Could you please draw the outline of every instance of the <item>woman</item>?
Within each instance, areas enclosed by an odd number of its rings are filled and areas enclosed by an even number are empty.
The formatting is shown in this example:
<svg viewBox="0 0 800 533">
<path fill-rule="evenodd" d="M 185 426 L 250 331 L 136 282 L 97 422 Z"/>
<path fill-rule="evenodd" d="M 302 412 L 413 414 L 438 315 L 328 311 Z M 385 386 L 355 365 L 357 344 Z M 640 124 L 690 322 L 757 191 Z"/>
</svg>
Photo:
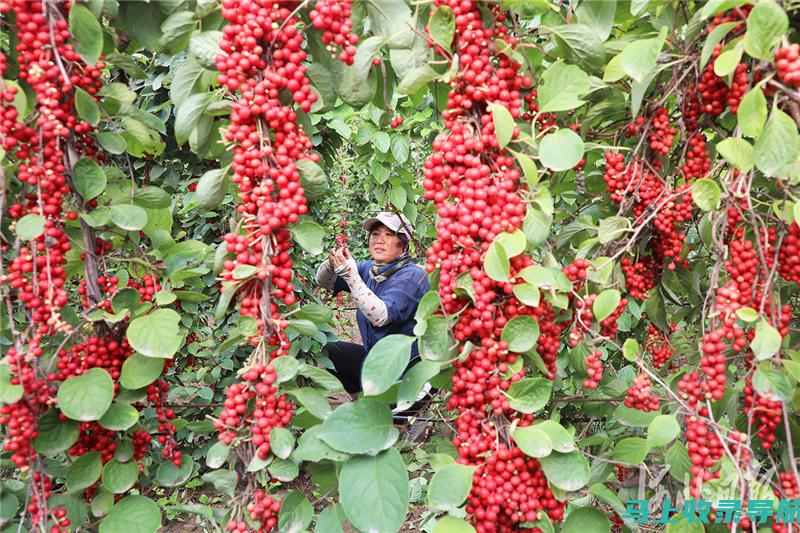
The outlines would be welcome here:
<svg viewBox="0 0 800 533">
<path fill-rule="evenodd" d="M 317 269 L 316 280 L 319 285 L 336 293 L 343 290 L 350 293 L 358 308 L 356 315 L 363 345 L 340 341 L 326 345 L 326 349 L 346 390 L 351 393 L 361 391 L 360 373 L 363 362 L 370 349 L 382 338 L 391 334 L 413 335 L 414 317 L 420 299 L 430 289 L 425 271 L 414 264 L 408 252 L 408 246 L 413 228 L 405 216 L 382 212 L 363 223 L 363 228 L 369 232 L 369 249 L 372 260 L 357 263 L 344 246 L 330 252 L 329 258 Z M 416 342 L 412 345 L 411 365 L 419 358 Z"/>
</svg>

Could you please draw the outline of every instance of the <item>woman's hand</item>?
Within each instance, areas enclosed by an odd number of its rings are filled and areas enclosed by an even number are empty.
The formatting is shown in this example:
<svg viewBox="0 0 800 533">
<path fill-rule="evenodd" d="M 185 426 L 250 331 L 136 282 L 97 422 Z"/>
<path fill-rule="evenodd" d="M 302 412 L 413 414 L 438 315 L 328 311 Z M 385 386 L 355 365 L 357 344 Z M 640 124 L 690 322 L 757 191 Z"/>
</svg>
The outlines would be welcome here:
<svg viewBox="0 0 800 533">
<path fill-rule="evenodd" d="M 332 267 L 337 271 L 344 267 L 345 265 L 352 256 L 345 246 L 334 250 L 329 251 L 329 260 Z"/>
</svg>

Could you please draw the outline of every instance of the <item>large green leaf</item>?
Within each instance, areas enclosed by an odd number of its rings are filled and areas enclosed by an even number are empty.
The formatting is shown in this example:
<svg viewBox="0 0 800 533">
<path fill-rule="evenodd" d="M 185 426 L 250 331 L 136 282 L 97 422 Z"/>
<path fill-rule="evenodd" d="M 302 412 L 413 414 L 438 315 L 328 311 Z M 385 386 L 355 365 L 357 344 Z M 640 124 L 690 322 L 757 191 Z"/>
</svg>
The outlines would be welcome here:
<svg viewBox="0 0 800 533">
<path fill-rule="evenodd" d="M 122 387 L 132 390 L 144 387 L 156 380 L 162 374 L 164 366 L 164 360 L 159 358 L 146 357 L 137 353 L 135 353 L 126 359 L 123 364 L 119 380 Z"/>
<path fill-rule="evenodd" d="M 567 111 L 578 107 L 585 102 L 581 98 L 589 92 L 591 88 L 588 75 L 577 66 L 558 61 L 549 67 L 542 75 L 542 81 L 538 89 L 538 101 L 541 112 Z"/>
<path fill-rule="evenodd" d="M 546 406 L 550 399 L 552 393 L 553 383 L 551 380 L 541 377 L 535 377 L 531 378 L 525 378 L 511 384 L 507 392 L 507 397 L 511 408 L 523 413 L 534 413 Z"/>
<path fill-rule="evenodd" d="M 75 87 L 75 106 L 79 117 L 92 126 L 97 126 L 100 119 L 100 111 L 98 106 L 93 97 L 84 90 L 79 87 Z"/>
<path fill-rule="evenodd" d="M 429 32 L 432 39 L 446 50 L 450 49 L 455 30 L 455 17 L 451 8 L 446 5 L 441 5 L 432 11 L 429 20 Z"/>
<path fill-rule="evenodd" d="M 592 312 L 596 320 L 600 322 L 612 314 L 618 306 L 621 300 L 621 294 L 615 289 L 609 289 L 600 293 L 595 300 L 592 307 Z"/>
<path fill-rule="evenodd" d="M 714 180 L 708 178 L 703 178 L 694 182 L 692 186 L 692 198 L 695 204 L 704 211 L 710 211 L 714 210 L 718 207 L 721 195 L 721 190 Z"/>
<path fill-rule="evenodd" d="M 67 379 L 59 388 L 57 396 L 59 408 L 63 414 L 69 418 L 83 422 L 99 420 L 111 405 L 114 389 L 114 385 L 111 377 L 106 370 L 99 368 L 91 368 L 81 375 Z"/>
<path fill-rule="evenodd" d="M 581 453 L 577 451 L 573 451 L 566 453 L 562 453 L 554 451 L 549 455 L 539 459 L 544 473 L 550 483 L 559 488 L 566 491 L 577 491 L 583 487 L 588 483 L 590 471 L 588 463 Z"/>
<path fill-rule="evenodd" d="M 139 473 L 139 464 L 135 461 L 120 462 L 114 458 L 104 466 L 102 473 L 102 485 L 111 492 L 117 494 L 122 494 L 131 489 L 138 479 Z"/>
<path fill-rule="evenodd" d="M 500 148 L 504 148 L 511 141 L 516 124 L 509 110 L 503 105 L 495 103 L 492 103 L 487 106 L 491 113 L 496 137 Z"/>
<path fill-rule="evenodd" d="M 130 324 L 127 330 L 126 335 L 129 343 L 137 352 L 147 357 L 162 358 L 171 358 L 183 344 L 184 340 L 179 331 L 180 314 L 170 309 L 158 309 L 149 314 L 135 319 Z"/>
<path fill-rule="evenodd" d="M 611 529 L 610 521 L 604 513 L 596 509 L 589 507 L 581 507 L 571 511 L 560 530 L 563 533 L 609 533 Z"/>
<path fill-rule="evenodd" d="M 340 406 L 332 412 L 323 423 L 319 435 L 320 439 L 337 450 L 353 454 L 376 453 L 386 449 L 393 445 L 399 435 L 398 429 L 393 426 L 391 412 L 387 406 L 376 400 L 368 398 L 364 398 L 352 403 L 346 403 Z"/>
<path fill-rule="evenodd" d="M 90 200 L 98 196 L 105 190 L 107 183 L 107 178 L 105 173 L 94 160 L 84 157 L 77 161 L 72 170 L 71 176 L 73 185 L 77 193 L 86 201 Z"/>
<path fill-rule="evenodd" d="M 399 531 L 403 524 L 408 509 L 409 497 L 409 487 L 408 472 L 400 454 L 394 447 L 375 456 L 359 456 L 351 458 L 343 464 L 339 480 L 340 501 L 347 518 L 359 531 L 389 533 Z"/>
<path fill-rule="evenodd" d="M 132 204 L 120 204 L 111 206 L 110 211 L 110 219 L 114 224 L 123 229 L 130 231 L 137 231 L 141 230 L 147 225 L 148 219 L 147 211 L 143 208 Z"/>
<path fill-rule="evenodd" d="M 557 41 L 566 45 L 575 63 L 585 70 L 592 71 L 599 70 L 604 64 L 605 53 L 603 43 L 591 27 L 581 24 L 570 24 L 553 27 L 551 30 L 557 37 Z"/>
<path fill-rule="evenodd" d="M 772 358 L 777 353 L 781 346 L 782 338 L 777 329 L 762 318 L 756 325 L 754 337 L 750 344 L 754 354 L 758 360 L 763 360 Z"/>
<path fill-rule="evenodd" d="M 117 502 L 100 524 L 99 533 L 154 533 L 161 528 L 161 515 L 158 505 L 147 497 L 136 495 L 130 495 Z"/>
<path fill-rule="evenodd" d="M 744 50 L 752 57 L 759 59 L 770 59 L 774 49 L 780 42 L 782 37 L 789 28 L 789 19 L 785 11 L 774 0 L 762 0 L 757 3 L 747 17 L 747 28 L 744 38 Z"/>
<path fill-rule="evenodd" d="M 643 462 L 650 450 L 651 446 L 648 440 L 637 437 L 631 437 L 620 440 L 616 445 L 614 449 L 613 456 L 614 460 L 632 465 L 639 465 Z"/>
<path fill-rule="evenodd" d="M 44 233 L 46 223 L 46 219 L 41 215 L 30 213 L 20 218 L 16 224 L 16 233 L 19 238 L 24 241 L 29 241 L 38 237 Z"/>
<path fill-rule="evenodd" d="M 219 31 L 204 31 L 202 32 L 193 32 L 190 39 L 189 46 L 189 51 L 197 60 L 200 65 L 208 69 L 216 70 L 216 56 L 222 53 L 219 47 L 219 43 L 223 33 Z"/>
<path fill-rule="evenodd" d="M 292 233 L 294 237 L 303 249 L 312 254 L 317 255 L 323 252 L 323 240 L 325 233 L 324 229 L 311 219 L 307 218 L 303 218 L 288 228 Z"/>
<path fill-rule="evenodd" d="M 126 403 L 116 402 L 109 407 L 100 420 L 100 425 L 107 429 L 118 431 L 123 431 L 133 426 L 138 421 L 139 415 L 139 411 L 132 406 Z"/>
<path fill-rule="evenodd" d="M 659 36 L 651 39 L 638 39 L 633 41 L 620 53 L 619 58 L 620 65 L 623 71 L 637 82 L 642 82 L 648 74 L 652 73 L 655 67 L 662 48 L 666 39 L 667 32 L 665 27 L 661 32 Z"/>
<path fill-rule="evenodd" d="M 103 32 L 100 23 L 88 8 L 81 4 L 74 4 L 69 10 L 69 28 L 74 40 L 74 48 L 83 58 L 87 64 L 94 65 L 98 60 L 103 48 Z"/>
<path fill-rule="evenodd" d="M 509 351 L 521 353 L 529 351 L 535 347 L 539 336 L 539 325 L 536 319 L 528 315 L 522 315 L 513 318 L 507 322 L 503 329 L 501 339 L 507 342 Z"/>
<path fill-rule="evenodd" d="M 448 464 L 436 471 L 431 479 L 427 494 L 427 500 L 430 507 L 437 510 L 454 511 L 463 504 L 469 494 L 472 487 L 472 480 L 476 467 L 458 464 Z"/>
<path fill-rule="evenodd" d="M 648 428 L 647 441 L 651 446 L 664 446 L 677 438 L 681 431 L 675 415 L 659 415 L 651 422 Z"/>
<path fill-rule="evenodd" d="M 291 532 L 296 532 L 305 531 L 311 523 L 314 515 L 314 511 L 311 504 L 301 491 L 294 490 L 287 494 L 282 503 L 278 518 L 278 526 L 280 531 Z"/>
<path fill-rule="evenodd" d="M 92 451 L 78 457 L 68 468 L 66 474 L 66 483 L 67 487 L 70 492 L 76 492 L 87 488 L 94 484 L 100 477 L 103 467 L 100 452 Z"/>
<path fill-rule="evenodd" d="M 38 431 L 38 435 L 34 442 L 34 447 L 37 452 L 44 455 L 54 455 L 68 450 L 77 440 L 80 433 L 79 422 L 71 420 L 61 420 L 56 409 L 51 409 L 39 420 Z"/>
<path fill-rule="evenodd" d="M 382 337 L 371 349 L 363 363 L 361 373 L 361 381 L 364 394 L 368 396 L 373 396 L 381 394 L 394 384 L 404 371 L 410 359 L 411 348 L 414 338 L 407 335 L 395 334 Z"/>
<path fill-rule="evenodd" d="M 750 90 L 743 98 L 739 106 L 737 113 L 737 118 L 739 127 L 743 135 L 753 138 L 758 137 L 763 130 L 767 118 L 768 110 L 766 98 L 761 87 L 757 86 Z"/>
<path fill-rule="evenodd" d="M 490 244 L 484 258 L 484 268 L 488 277 L 496 281 L 508 281 L 510 273 L 510 264 L 509 259 L 505 250 L 501 243 L 496 240 Z"/>
<path fill-rule="evenodd" d="M 197 184 L 196 191 L 195 191 L 198 203 L 201 207 L 207 210 L 213 210 L 217 208 L 223 200 L 226 193 L 227 186 L 227 182 L 225 169 L 212 169 L 205 172 L 201 177 Z"/>
<path fill-rule="evenodd" d="M 754 147 L 754 157 L 756 167 L 768 176 L 784 176 L 788 174 L 789 165 L 794 162 L 800 150 L 800 135 L 798 135 L 797 126 L 792 118 L 778 108 L 773 108 L 762 134 L 756 139 Z"/>
<path fill-rule="evenodd" d="M 542 138 L 539 147 L 539 159 L 543 166 L 555 171 L 564 171 L 572 168 L 579 163 L 583 156 L 585 148 L 584 143 L 580 136 L 569 128 L 562 128 L 554 133 L 549 134 Z"/>
</svg>

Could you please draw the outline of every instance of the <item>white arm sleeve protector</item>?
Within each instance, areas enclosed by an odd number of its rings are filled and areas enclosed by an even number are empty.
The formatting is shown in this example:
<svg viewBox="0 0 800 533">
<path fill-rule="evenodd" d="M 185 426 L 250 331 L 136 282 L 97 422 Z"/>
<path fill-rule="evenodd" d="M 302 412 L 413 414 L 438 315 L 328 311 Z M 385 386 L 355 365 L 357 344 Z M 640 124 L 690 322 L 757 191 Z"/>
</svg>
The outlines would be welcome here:
<svg viewBox="0 0 800 533">
<path fill-rule="evenodd" d="M 315 278 L 318 285 L 327 290 L 333 290 L 334 284 L 337 276 L 332 267 L 329 260 L 325 260 L 318 268 Z"/>
<path fill-rule="evenodd" d="M 362 311 L 369 322 L 378 327 L 383 326 L 389 323 L 388 310 L 385 302 L 378 297 L 373 291 L 369 289 L 359 275 L 356 262 L 351 257 L 347 263 L 336 272 L 339 275 L 346 281 L 351 290 L 351 294 L 361 312 Z"/>
</svg>

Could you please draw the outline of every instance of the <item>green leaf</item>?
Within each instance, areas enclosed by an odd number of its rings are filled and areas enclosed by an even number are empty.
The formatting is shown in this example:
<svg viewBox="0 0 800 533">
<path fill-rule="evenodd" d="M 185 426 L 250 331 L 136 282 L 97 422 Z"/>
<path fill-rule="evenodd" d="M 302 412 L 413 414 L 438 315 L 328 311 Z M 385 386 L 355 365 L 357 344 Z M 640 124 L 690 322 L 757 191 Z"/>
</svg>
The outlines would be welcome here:
<svg viewBox="0 0 800 533">
<path fill-rule="evenodd" d="M 320 512 L 317 518 L 314 531 L 317 533 L 343 533 L 342 524 L 343 520 L 343 516 L 340 516 L 339 508 L 337 507 L 327 507 Z"/>
<path fill-rule="evenodd" d="M 172 487 L 179 486 L 186 482 L 191 476 L 194 469 L 194 463 L 192 458 L 186 454 L 182 459 L 182 466 L 177 466 L 171 461 L 164 461 L 157 469 L 155 477 L 155 482 L 160 485 L 166 487 Z"/>
<path fill-rule="evenodd" d="M 197 22 L 194 17 L 194 13 L 189 11 L 177 10 L 164 20 L 161 26 L 161 34 L 159 38 L 159 43 L 168 54 L 176 54 L 187 47 L 194 29 L 196 28 Z"/>
<path fill-rule="evenodd" d="M 487 107 L 491 113 L 495 132 L 497 139 L 500 148 L 504 148 L 511 141 L 516 124 L 511 114 L 506 107 L 501 104 L 495 103 L 490 103 Z"/>
<path fill-rule="evenodd" d="M 71 420 L 61 420 L 56 409 L 51 409 L 39 420 L 38 429 L 38 435 L 34 442 L 34 447 L 36 451 L 43 455 L 54 455 L 68 450 L 78 439 L 80 432 L 79 422 Z"/>
<path fill-rule="evenodd" d="M 371 349 L 363 363 L 361 373 L 361 382 L 365 396 L 375 396 L 381 394 L 387 390 L 399 379 L 409 362 L 414 337 L 398 334 L 382 337 Z"/>
<path fill-rule="evenodd" d="M 598 229 L 598 236 L 600 244 L 606 244 L 619 238 L 631 230 L 631 223 L 629 219 L 619 216 L 610 216 L 601 220 Z"/>
<path fill-rule="evenodd" d="M 84 157 L 79 160 L 74 166 L 71 173 L 72 181 L 74 187 L 77 192 L 86 202 L 100 195 L 106 189 L 107 179 L 105 173 L 94 160 Z"/>
<path fill-rule="evenodd" d="M 767 118 L 768 111 L 766 98 L 761 87 L 757 85 L 745 95 L 740 104 L 737 113 L 737 118 L 739 127 L 743 135 L 748 137 L 755 138 L 759 136 L 762 132 Z"/>
<path fill-rule="evenodd" d="M 191 95 L 201 79 L 204 73 L 208 72 L 197 60 L 191 53 L 176 70 L 169 91 L 170 97 L 175 106 L 179 106 Z"/>
<path fill-rule="evenodd" d="M 289 229 L 298 243 L 304 250 L 313 255 L 317 255 L 323 252 L 323 239 L 325 235 L 325 230 L 315 222 L 309 218 L 304 217 L 296 223 L 289 226 Z"/>
<path fill-rule="evenodd" d="M 94 135 L 101 146 L 104 150 L 112 154 L 118 155 L 124 153 L 127 148 L 127 144 L 124 138 L 119 134 L 112 132 L 96 132 Z"/>
<path fill-rule="evenodd" d="M 640 348 L 638 342 L 632 338 L 628 338 L 624 343 L 622 348 L 623 356 L 627 361 L 635 362 L 639 356 L 640 352 Z"/>
<path fill-rule="evenodd" d="M 139 389 L 148 385 L 157 379 L 162 374 L 164 366 L 164 360 L 158 358 L 146 357 L 137 353 L 135 353 L 126 359 L 123 364 L 119 380 L 122 387 L 131 390 Z"/>
<path fill-rule="evenodd" d="M 230 446 L 221 441 L 218 441 L 210 447 L 206 453 L 205 461 L 208 468 L 212 469 L 216 469 L 220 467 L 224 464 L 228 457 L 230 449 Z"/>
<path fill-rule="evenodd" d="M 322 419 L 326 419 L 331 413 L 330 406 L 323 393 L 316 389 L 308 387 L 304 387 L 299 389 L 288 391 L 307 411 L 317 418 Z"/>
<path fill-rule="evenodd" d="M 528 414 L 537 412 L 546 406 L 550 399 L 552 393 L 553 383 L 550 379 L 539 377 L 525 378 L 511 384 L 506 394 L 511 408 L 519 412 Z"/>
<path fill-rule="evenodd" d="M 704 526 L 700 523 L 696 516 L 691 523 L 688 517 L 685 516 L 683 512 L 670 516 L 671 522 L 666 525 L 665 533 L 704 533 L 706 530 Z"/>
<path fill-rule="evenodd" d="M 158 505 L 148 498 L 138 495 L 131 495 L 124 498 L 115 504 L 100 524 L 99 533 L 154 533 L 161 528 L 161 515 Z"/>
<path fill-rule="evenodd" d="M 126 403 L 113 403 L 100 419 L 100 425 L 107 429 L 115 431 L 123 431 L 133 426 L 138 421 L 139 415 L 139 411 L 132 406 Z"/>
<path fill-rule="evenodd" d="M 800 138 L 798 134 L 796 125 L 791 117 L 779 109 L 773 108 L 762 134 L 756 139 L 754 147 L 755 153 L 755 163 L 757 168 L 770 177 L 787 175 L 788 171 L 787 166 L 794 162 L 800 149 Z"/>
<path fill-rule="evenodd" d="M 665 457 L 665 461 L 669 468 L 669 472 L 672 477 L 678 481 L 683 482 L 689 474 L 692 464 L 688 454 L 688 450 L 684 444 L 680 442 L 675 442 L 666 453 Z"/>
<path fill-rule="evenodd" d="M 158 309 L 149 314 L 132 320 L 127 330 L 126 335 L 131 347 L 139 353 L 147 357 L 162 358 L 171 358 L 183 344 L 184 340 L 179 331 L 180 314 L 170 309 Z"/>
<path fill-rule="evenodd" d="M 320 439 L 319 434 L 322 428 L 322 425 L 315 425 L 302 433 L 298 439 L 297 446 L 292 454 L 293 459 L 303 461 L 318 462 L 324 460 L 339 461 L 343 461 L 347 459 L 349 455 L 334 449 Z"/>
<path fill-rule="evenodd" d="M 411 96 L 417 93 L 420 89 L 431 81 L 440 77 L 440 74 L 428 64 L 414 68 L 403 77 L 396 89 L 399 94 Z"/>
<path fill-rule="evenodd" d="M 212 169 L 205 172 L 198 181 L 195 193 L 199 206 L 207 210 L 214 210 L 220 205 L 225 196 L 227 188 L 227 182 L 225 169 Z"/>
<path fill-rule="evenodd" d="M 613 460 L 627 464 L 637 466 L 641 464 L 649 452 L 651 445 L 647 440 L 637 437 L 631 437 L 620 440 L 616 445 L 613 452 Z"/>
<path fill-rule="evenodd" d="M 75 105 L 79 118 L 93 126 L 97 126 L 100 120 L 100 111 L 97 104 L 91 95 L 79 87 L 75 87 Z"/>
<path fill-rule="evenodd" d="M 510 273 L 510 262 L 504 247 L 496 239 L 490 245 L 484 257 L 484 269 L 489 278 L 496 281 L 508 281 Z"/>
<path fill-rule="evenodd" d="M 394 532 L 400 529 L 407 513 L 409 500 L 409 487 L 408 472 L 401 456 L 397 449 L 391 448 L 374 457 L 366 456 L 355 456 L 343 464 L 339 480 L 339 489 L 341 506 L 350 523 L 358 530 L 368 532 Z"/>
<path fill-rule="evenodd" d="M 710 178 L 703 178 L 694 182 L 691 189 L 693 202 L 704 211 L 711 211 L 718 208 L 722 191 L 715 181 Z"/>
<path fill-rule="evenodd" d="M 599 294 L 596 298 L 593 304 L 592 311 L 596 321 L 600 322 L 612 314 L 618 306 L 621 300 L 621 296 L 618 290 L 612 289 L 608 289 Z"/>
<path fill-rule="evenodd" d="M 472 487 L 472 480 L 476 467 L 458 464 L 448 464 L 437 470 L 431 479 L 427 495 L 428 505 L 435 510 L 454 511 L 463 504 L 469 494 Z"/>
<path fill-rule="evenodd" d="M 104 41 L 102 27 L 97 19 L 88 8 L 81 4 L 74 4 L 69 10 L 69 28 L 74 40 L 73 44 L 76 52 L 90 65 L 96 64 L 102 51 Z"/>
<path fill-rule="evenodd" d="M 754 167 L 754 161 L 753 146 L 745 140 L 740 138 L 727 138 L 717 144 L 716 148 L 718 153 L 724 157 L 729 163 L 742 173 L 747 173 Z"/>
<path fill-rule="evenodd" d="M 100 477 L 103 467 L 100 452 L 92 451 L 78 457 L 68 468 L 66 474 L 66 484 L 69 492 L 76 492 L 87 488 L 94 484 Z"/>
<path fill-rule="evenodd" d="M 580 507 L 570 512 L 560 530 L 561 533 L 584 533 L 588 532 L 597 533 L 609 533 L 611 530 L 611 525 L 609 519 L 599 510 L 589 507 Z"/>
<path fill-rule="evenodd" d="M 447 515 L 437 521 L 431 533 L 476 533 L 475 529 L 472 525 L 465 521 L 456 517 Z"/>
<path fill-rule="evenodd" d="M 288 458 L 292 451 L 295 441 L 293 434 L 287 429 L 279 427 L 274 427 L 270 433 L 270 449 L 275 456 L 282 459 Z"/>
<path fill-rule="evenodd" d="M 593 1 L 583 2 L 578 5 L 576 12 L 579 22 L 592 28 L 599 37 L 601 41 L 607 40 L 611 34 L 614 23 L 617 1 L 615 0 L 605 0 L 601 1 Z"/>
<path fill-rule="evenodd" d="M 779 352 L 782 340 L 780 333 L 770 324 L 762 318 L 755 327 L 755 335 L 750 344 L 754 354 L 758 360 L 763 360 L 770 359 Z"/>
<path fill-rule="evenodd" d="M 46 220 L 43 216 L 36 214 L 27 214 L 19 219 L 16 224 L 16 233 L 19 238 L 24 241 L 29 241 L 38 237 L 44 233 Z"/>
<path fill-rule="evenodd" d="M 542 138 L 539 147 L 539 159 L 543 166 L 555 171 L 562 171 L 571 169 L 582 159 L 585 148 L 584 143 L 580 136 L 569 128 L 562 128 L 557 131 Z"/>
<path fill-rule="evenodd" d="M 714 63 L 714 73 L 719 77 L 726 77 L 735 71 L 741 59 L 742 53 L 742 47 L 738 45 L 733 48 L 722 52 L 717 58 Z"/>
<path fill-rule="evenodd" d="M 512 436 L 514 440 L 522 451 L 527 455 L 534 458 L 542 458 L 551 454 L 553 449 L 553 444 L 548 435 L 543 428 L 535 426 L 526 426 L 528 427 L 517 428 L 513 431 Z"/>
<path fill-rule="evenodd" d="M 754 322 L 758 320 L 759 316 L 758 312 L 754 309 L 750 307 L 741 307 L 736 312 L 737 317 L 745 322 Z"/>
<path fill-rule="evenodd" d="M 320 439 L 337 450 L 353 454 L 377 453 L 392 446 L 399 436 L 399 430 L 393 426 L 391 412 L 387 406 L 376 400 L 368 398 L 364 398 L 352 403 L 346 403 L 340 406 L 332 412 L 323 423 L 319 435 Z"/>
<path fill-rule="evenodd" d="M 586 25 L 573 23 L 554 27 L 550 29 L 558 38 L 570 51 L 575 63 L 582 68 L 592 72 L 598 70 L 604 65 L 605 53 L 602 41 L 592 29 Z"/>
<path fill-rule="evenodd" d="M 308 200 L 314 200 L 323 197 L 329 188 L 328 179 L 323 169 L 316 163 L 308 159 L 301 159 L 296 162 L 296 166 L 300 174 L 300 179 L 305 195 Z"/>
<path fill-rule="evenodd" d="M 455 17 L 451 8 L 445 5 L 437 7 L 431 14 L 429 21 L 429 32 L 432 39 L 446 50 L 450 50 L 455 30 Z"/>
<path fill-rule="evenodd" d="M 791 402 L 794 396 L 795 390 L 795 386 L 786 374 L 782 372 L 773 370 L 762 365 L 756 371 L 753 375 L 752 383 L 754 388 L 758 394 L 775 401 Z"/>
<path fill-rule="evenodd" d="M 200 478 L 205 482 L 213 484 L 215 490 L 216 490 L 233 498 L 238 479 L 238 475 L 236 472 L 229 470 L 215 470 L 205 474 Z M 272 476 L 277 478 L 278 476 L 271 474 Z"/>
<path fill-rule="evenodd" d="M 417 363 L 408 370 L 403 377 L 398 390 L 397 404 L 397 408 L 401 410 L 409 408 L 416 402 L 417 398 L 425 383 L 438 374 L 440 370 L 440 365 L 432 361 L 422 360 Z"/>
<path fill-rule="evenodd" d="M 123 229 L 130 231 L 137 231 L 141 230 L 147 225 L 148 217 L 147 211 L 143 208 L 132 204 L 120 204 L 111 206 L 110 211 L 110 219 L 114 224 Z"/>
<path fill-rule="evenodd" d="M 544 473 L 549 482 L 556 487 L 566 491 L 576 491 L 585 486 L 588 482 L 590 473 L 590 469 L 587 461 L 579 451 L 572 451 L 568 453 L 562 453 L 554 451 L 549 455 L 539 459 Z"/>
<path fill-rule="evenodd" d="M 132 488 L 138 479 L 139 473 L 139 464 L 135 461 L 120 462 L 114 458 L 104 466 L 102 473 L 102 480 L 103 486 L 111 492 L 117 494 L 121 494 L 126 492 Z"/>
<path fill-rule="evenodd" d="M 539 325 L 537 321 L 534 317 L 527 315 L 515 316 L 505 324 L 502 332 L 501 339 L 507 342 L 509 351 L 519 353 L 526 352 L 532 349 L 536 346 L 539 335 Z"/>
<path fill-rule="evenodd" d="M 135 204 L 148 209 L 161 209 L 170 207 L 172 199 L 170 194 L 157 186 L 149 186 L 138 188 L 135 193 L 134 202 Z"/>
<path fill-rule="evenodd" d="M 222 53 L 219 44 L 223 32 L 217 31 L 204 31 L 202 32 L 193 32 L 190 39 L 189 46 L 189 51 L 196 59 L 201 66 L 211 70 L 216 70 L 216 56 Z"/>
<path fill-rule="evenodd" d="M 650 446 L 665 446 L 671 442 L 680 435 L 681 429 L 675 415 L 660 415 L 653 419 L 648 428 L 647 441 Z"/>
<path fill-rule="evenodd" d="M 704 68 L 711 57 L 715 48 L 725 37 L 732 29 L 740 25 L 741 21 L 734 21 L 720 24 L 714 28 L 708 35 L 703 44 L 700 57 L 700 69 Z"/>
<path fill-rule="evenodd" d="M 81 375 L 70 378 L 63 382 L 59 388 L 57 396 L 59 407 L 62 413 L 69 418 L 83 422 L 99 420 L 111 405 L 114 389 L 114 385 L 110 375 L 103 368 L 91 368 Z"/>
<path fill-rule="evenodd" d="M 538 89 L 538 102 L 542 113 L 547 112 L 566 111 L 578 107 L 585 102 L 580 98 L 590 92 L 591 88 L 588 75 L 578 67 L 558 61 L 549 67 L 542 75 L 542 81 Z"/>
<path fill-rule="evenodd" d="M 518 152 L 513 153 L 522 169 L 529 188 L 533 188 L 539 183 L 539 177 L 538 170 L 534 161 L 526 155 Z"/>
<path fill-rule="evenodd" d="M 743 41 L 745 51 L 752 57 L 759 59 L 771 59 L 774 49 L 780 42 L 782 37 L 789 28 L 789 18 L 783 9 L 775 2 L 771 0 L 758 1 L 747 18 L 747 29 Z"/>
<path fill-rule="evenodd" d="M 393 135 L 391 141 L 391 152 L 396 162 L 401 164 L 406 162 L 410 154 L 410 141 L 405 135 Z"/>
<path fill-rule="evenodd" d="M 187 97 L 177 108 L 175 119 L 174 128 L 175 140 L 178 145 L 183 145 L 188 139 L 201 117 L 209 101 L 209 93 L 195 93 Z"/>
<path fill-rule="evenodd" d="M 283 532 L 297 533 L 306 530 L 311 523 L 314 515 L 314 511 L 311 504 L 305 496 L 300 491 L 294 490 L 287 494 L 283 501 L 279 512 L 278 521 L 279 530 Z"/>
<path fill-rule="evenodd" d="M 661 32 L 658 37 L 647 39 L 635 40 L 626 46 L 624 50 L 619 54 L 619 63 L 622 71 L 636 81 L 641 83 L 648 75 L 652 73 L 656 66 L 658 58 L 667 36 L 666 27 Z"/>
</svg>

